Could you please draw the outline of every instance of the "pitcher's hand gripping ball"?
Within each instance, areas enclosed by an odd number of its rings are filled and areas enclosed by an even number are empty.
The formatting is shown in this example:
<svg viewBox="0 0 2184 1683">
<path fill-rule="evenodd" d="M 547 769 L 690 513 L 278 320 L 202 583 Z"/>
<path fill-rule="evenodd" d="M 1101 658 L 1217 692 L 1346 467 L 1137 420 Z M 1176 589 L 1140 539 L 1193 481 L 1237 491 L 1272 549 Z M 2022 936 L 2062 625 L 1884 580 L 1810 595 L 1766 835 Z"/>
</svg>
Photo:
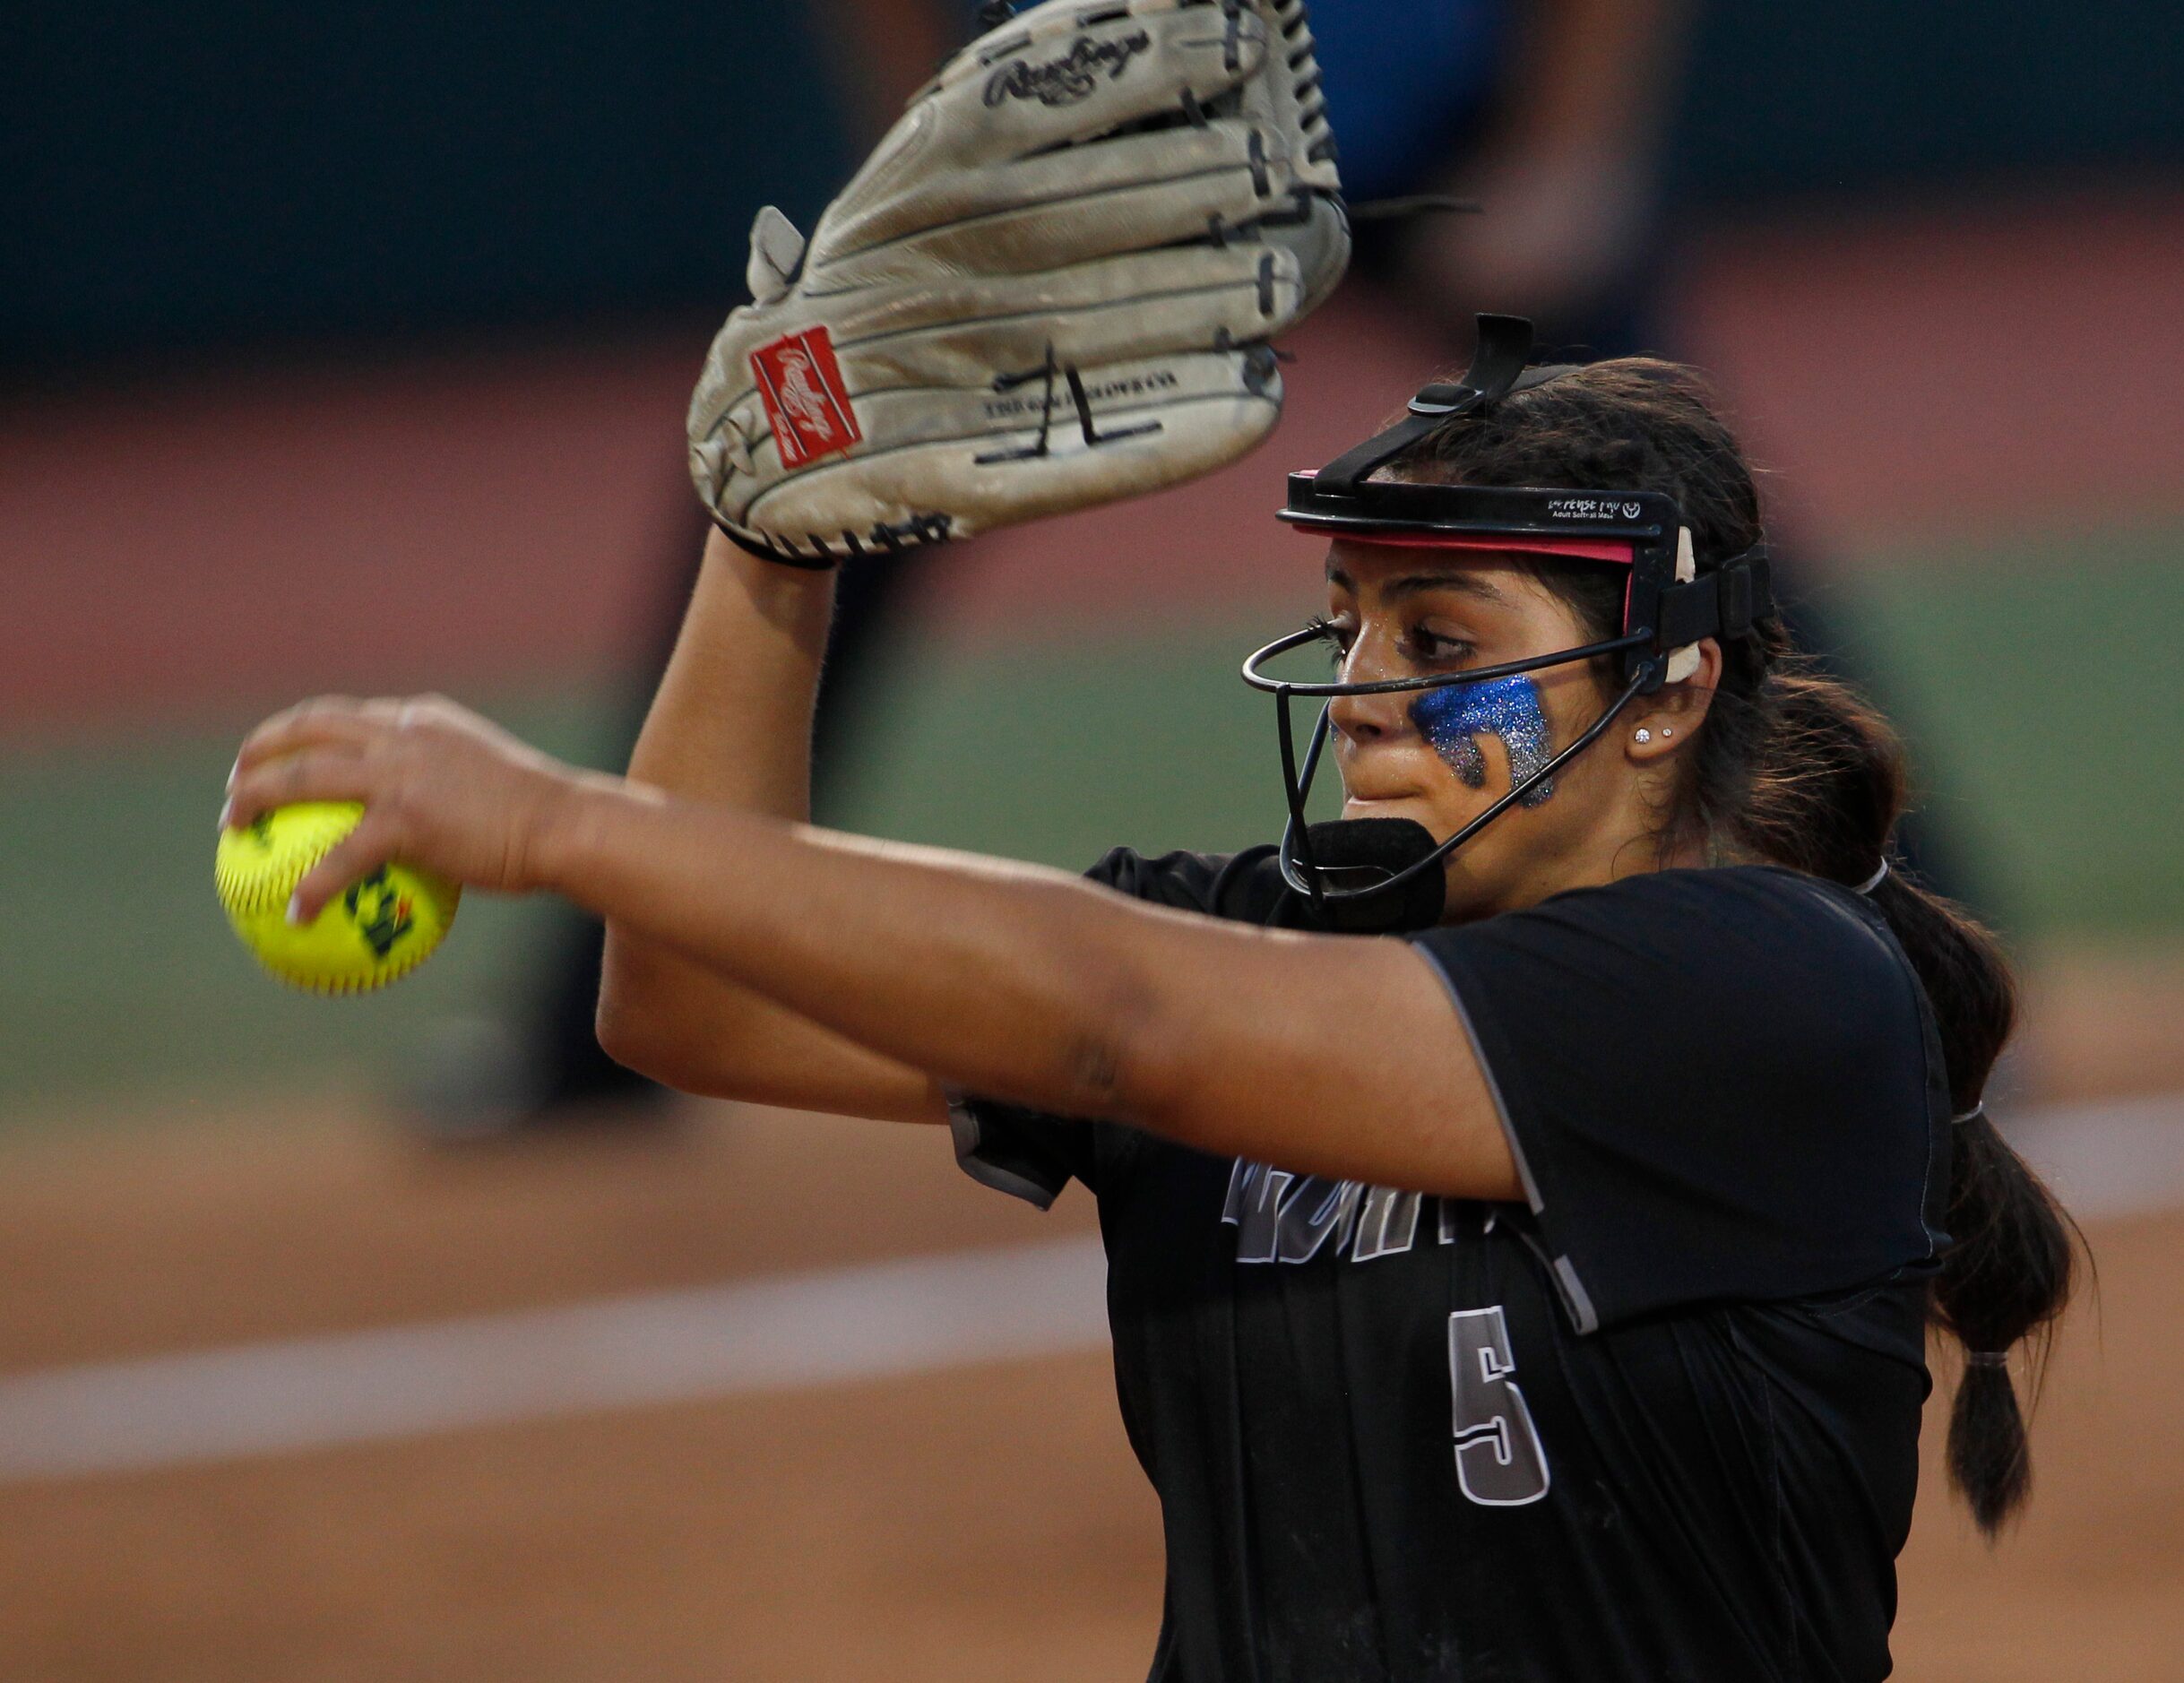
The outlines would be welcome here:
<svg viewBox="0 0 2184 1683">
<path fill-rule="evenodd" d="M 755 301 L 731 315 L 714 343 L 689 411 L 690 466 L 700 496 L 720 525 L 747 549 L 805 566 L 943 540 L 1151 491 L 1199 476 L 1245 454 L 1273 429 L 1283 393 L 1270 341 L 1324 300 L 1348 265 L 1350 236 L 1303 0 L 1045 0 L 984 35 L 941 69 L 806 238 L 770 206 L 754 225 L 747 278 Z"/>
<path fill-rule="evenodd" d="M 346 993 L 375 988 L 404 976 L 432 953 L 452 923 L 460 901 L 460 886 L 402 865 L 386 865 L 344 890 L 308 926 L 291 926 L 286 917 L 289 899 L 306 873 L 354 828 L 365 809 L 356 802 L 310 802 L 272 809 L 248 824 L 222 831 L 215 860 L 219 897 L 237 933 L 269 971 L 294 986 L 322 994 Z"/>
</svg>

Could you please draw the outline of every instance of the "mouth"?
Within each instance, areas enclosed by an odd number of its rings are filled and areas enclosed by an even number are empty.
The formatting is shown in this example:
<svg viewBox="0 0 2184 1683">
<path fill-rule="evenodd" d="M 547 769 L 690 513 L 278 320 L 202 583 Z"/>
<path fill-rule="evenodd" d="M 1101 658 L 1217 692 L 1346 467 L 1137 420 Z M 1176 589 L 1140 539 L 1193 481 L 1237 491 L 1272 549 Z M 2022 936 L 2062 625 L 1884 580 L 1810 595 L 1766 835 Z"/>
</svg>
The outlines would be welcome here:
<svg viewBox="0 0 2184 1683">
<path fill-rule="evenodd" d="M 1366 756 L 1359 756 L 1341 767 L 1342 791 L 1346 801 L 1358 804 L 1386 804 L 1420 798 L 1425 794 L 1429 780 L 1421 777 L 1414 756 L 1377 755 L 1377 763 L 1368 763 Z"/>
</svg>

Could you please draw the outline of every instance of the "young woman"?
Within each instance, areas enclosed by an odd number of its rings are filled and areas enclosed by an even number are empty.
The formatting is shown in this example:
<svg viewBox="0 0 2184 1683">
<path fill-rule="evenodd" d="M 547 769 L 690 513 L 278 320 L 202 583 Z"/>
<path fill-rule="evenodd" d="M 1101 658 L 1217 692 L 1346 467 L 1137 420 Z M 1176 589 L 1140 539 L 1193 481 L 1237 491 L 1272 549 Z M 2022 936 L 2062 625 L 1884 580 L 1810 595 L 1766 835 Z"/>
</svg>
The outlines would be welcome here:
<svg viewBox="0 0 2184 1683">
<path fill-rule="evenodd" d="M 616 1057 L 691 1092 L 937 1126 L 980 1178 L 1045 1202 L 1074 1176 L 1099 1197 L 1125 1424 L 1162 1502 L 1170 1572 L 1155 1679 L 1883 1678 L 1898 1553 L 1911 1520 L 1929 1325 L 1966 1353 L 1949 1439 L 1953 1478 L 1990 1531 L 2026 1494 L 2026 1441 L 2006 1360 L 2063 1307 L 2072 1259 L 2058 1210 L 1981 1112 L 1981 1090 L 2012 1024 L 2012 983 L 1989 936 L 1887 865 L 1904 774 L 1883 721 L 1793 655 L 1765 598 L 1754 478 L 1692 377 L 1670 365 L 1625 359 L 1469 393 L 1344 460 L 1371 495 L 1437 506 L 1437 488 L 1566 487 L 1498 538 L 1472 522 L 1328 516 L 1342 463 L 1291 488 L 1300 525 L 1333 530 L 1324 628 L 1341 669 L 1328 721 L 1350 822 L 1227 859 L 1110 853 L 1091 879 L 805 828 L 808 729 L 832 581 L 715 543 L 627 781 L 572 772 L 445 701 L 310 703 L 260 729 L 241 752 L 228 817 L 298 798 L 363 798 L 366 821 L 305 883 L 295 914 L 309 918 L 350 877 L 395 855 L 488 889 L 561 892 L 608 919 L 611 949 L 599 1028 Z M 1382 935 L 1339 893 L 1346 836 L 1397 840 L 1432 927 Z M 1683 563 L 1672 579 L 1639 565 L 1670 550 L 1525 531 L 1663 507 Z"/>
</svg>

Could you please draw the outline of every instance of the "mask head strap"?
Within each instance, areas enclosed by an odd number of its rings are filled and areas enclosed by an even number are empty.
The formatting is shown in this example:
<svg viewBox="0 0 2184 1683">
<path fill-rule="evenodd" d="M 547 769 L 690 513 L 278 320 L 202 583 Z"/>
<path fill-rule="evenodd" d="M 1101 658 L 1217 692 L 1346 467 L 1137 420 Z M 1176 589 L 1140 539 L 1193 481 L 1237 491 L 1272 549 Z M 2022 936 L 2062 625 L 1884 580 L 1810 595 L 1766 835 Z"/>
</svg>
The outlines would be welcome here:
<svg viewBox="0 0 2184 1683">
<path fill-rule="evenodd" d="M 1477 317 L 1477 343 L 1472 364 L 1458 383 L 1429 384 L 1410 401 L 1409 411 L 1395 426 L 1345 453 L 1319 471 L 1316 479 L 1322 491 L 1340 496 L 1352 495 L 1361 482 L 1453 417 L 1474 411 L 1502 398 L 1525 382 L 1526 362 L 1532 348 L 1533 330 L 1529 319 L 1483 313 Z"/>
</svg>

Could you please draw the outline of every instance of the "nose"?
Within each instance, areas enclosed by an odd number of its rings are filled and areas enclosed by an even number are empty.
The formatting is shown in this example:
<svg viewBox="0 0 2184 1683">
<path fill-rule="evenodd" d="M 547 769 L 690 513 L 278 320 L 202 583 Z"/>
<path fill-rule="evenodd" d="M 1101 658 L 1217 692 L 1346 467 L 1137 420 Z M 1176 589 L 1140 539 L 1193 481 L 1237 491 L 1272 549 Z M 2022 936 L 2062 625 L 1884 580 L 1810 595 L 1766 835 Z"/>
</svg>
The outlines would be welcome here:
<svg viewBox="0 0 2184 1683">
<path fill-rule="evenodd" d="M 1337 735 L 1355 747 L 1400 736 L 1411 729 L 1408 708 L 1416 695 L 1400 690 L 1385 694 L 1332 697 L 1329 720 Z M 1339 674 L 1341 683 L 1375 683 L 1412 675 L 1398 658 L 1392 635 L 1368 625 L 1352 645 Z"/>
</svg>

